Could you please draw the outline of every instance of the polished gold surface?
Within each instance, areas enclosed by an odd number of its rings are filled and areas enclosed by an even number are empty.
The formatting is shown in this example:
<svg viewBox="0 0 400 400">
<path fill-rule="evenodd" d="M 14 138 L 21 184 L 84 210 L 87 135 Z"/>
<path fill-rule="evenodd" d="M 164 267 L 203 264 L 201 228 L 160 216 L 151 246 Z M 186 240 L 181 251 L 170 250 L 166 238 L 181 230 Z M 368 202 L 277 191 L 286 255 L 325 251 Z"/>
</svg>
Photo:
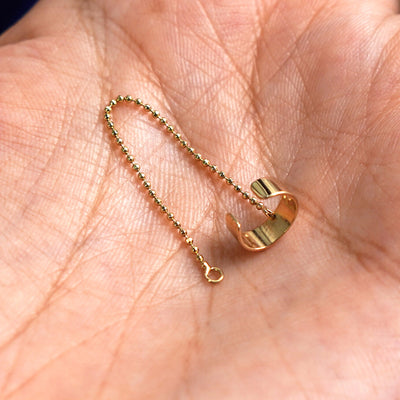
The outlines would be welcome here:
<svg viewBox="0 0 400 400">
<path fill-rule="evenodd" d="M 280 197 L 279 203 L 272 216 L 268 215 L 265 222 L 252 230 L 246 231 L 242 231 L 240 222 L 231 214 L 226 214 L 226 220 L 228 228 L 246 250 L 253 251 L 259 251 L 264 250 L 276 242 L 290 227 L 297 215 L 298 205 L 296 198 L 291 193 L 282 190 L 272 181 L 266 178 L 260 178 L 252 183 L 251 188 L 254 193 L 261 199 L 267 199 L 275 197 Z"/>
<path fill-rule="evenodd" d="M 223 271 L 219 268 L 208 264 L 188 233 L 160 198 L 152 187 L 150 182 L 124 142 L 115 126 L 111 116 L 112 109 L 119 103 L 124 102 L 131 103 L 140 107 L 151 114 L 179 143 L 184 150 L 230 186 L 245 200 L 262 212 L 267 218 L 266 222 L 253 230 L 246 232 L 241 231 L 240 223 L 230 214 L 226 215 L 229 229 L 246 249 L 252 251 L 261 250 L 269 246 L 285 233 L 295 218 L 297 211 L 297 200 L 289 193 L 281 190 L 272 182 L 265 178 L 254 181 L 251 187 L 259 199 L 267 199 L 274 196 L 281 196 L 281 200 L 274 213 L 261 202 L 244 190 L 234 180 L 194 149 L 168 122 L 166 118 L 161 116 L 159 112 L 143 102 L 140 98 L 133 99 L 132 95 L 120 96 L 111 100 L 104 110 L 104 117 L 109 128 L 118 145 L 150 196 L 163 213 L 178 231 L 192 251 L 196 259 L 200 264 L 203 270 L 204 276 L 209 283 L 217 283 L 222 281 L 224 277 Z"/>
</svg>

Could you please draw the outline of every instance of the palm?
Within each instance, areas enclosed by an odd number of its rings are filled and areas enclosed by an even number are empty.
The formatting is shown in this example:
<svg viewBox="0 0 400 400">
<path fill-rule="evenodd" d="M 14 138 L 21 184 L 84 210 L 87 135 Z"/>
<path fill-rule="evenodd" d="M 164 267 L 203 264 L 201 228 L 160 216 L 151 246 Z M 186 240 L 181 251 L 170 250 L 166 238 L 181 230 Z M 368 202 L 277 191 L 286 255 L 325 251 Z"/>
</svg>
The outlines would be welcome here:
<svg viewBox="0 0 400 400">
<path fill-rule="evenodd" d="M 387 399 L 396 397 L 399 359 L 398 273 L 399 161 L 398 129 L 400 124 L 399 35 L 400 22 L 384 6 L 365 5 L 363 11 L 345 1 L 318 5 L 287 2 L 254 6 L 235 0 L 229 4 L 194 3 L 162 4 L 118 2 L 118 6 L 90 3 L 79 9 L 42 2 L 23 22 L 1 38 L 1 191 L 4 203 L 1 209 L 0 384 L 2 398 L 112 399 L 150 398 Z M 301 211 L 295 225 L 278 245 L 264 253 L 253 255 L 240 250 L 224 226 L 224 212 L 247 213 L 231 190 L 190 160 L 157 126 L 134 108 L 121 108 L 113 117 L 156 190 L 190 232 L 211 264 L 224 268 L 227 280 L 215 287 L 206 283 L 185 246 L 140 188 L 117 148 L 111 143 L 101 117 L 103 106 L 116 94 L 139 96 L 157 108 L 189 139 L 193 146 L 244 185 L 261 176 L 275 177 L 298 196 Z"/>
</svg>

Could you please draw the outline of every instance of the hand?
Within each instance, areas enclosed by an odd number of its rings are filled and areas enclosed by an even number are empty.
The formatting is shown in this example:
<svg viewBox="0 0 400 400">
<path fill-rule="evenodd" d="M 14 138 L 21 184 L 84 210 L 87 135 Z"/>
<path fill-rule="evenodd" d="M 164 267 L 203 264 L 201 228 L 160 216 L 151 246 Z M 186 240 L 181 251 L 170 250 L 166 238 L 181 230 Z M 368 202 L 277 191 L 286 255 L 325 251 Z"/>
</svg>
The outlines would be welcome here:
<svg viewBox="0 0 400 400">
<path fill-rule="evenodd" d="M 250 2 L 94 1 L 80 2 L 43 0 L 19 23 L 0 38 L 0 162 L 1 223 L 0 258 L 0 395 L 2 399 L 369 399 L 396 399 L 399 394 L 400 330 L 399 303 L 400 133 L 400 23 L 395 0 L 276 1 Z M 103 108 L 119 94 L 139 97 L 159 110 L 193 146 L 247 189 L 252 180 L 265 176 L 279 181 L 299 198 L 300 212 L 293 226 L 274 247 L 258 255 L 243 251 L 225 227 L 225 212 L 232 212 L 251 224 L 253 213 L 234 191 L 186 155 L 155 121 L 133 105 L 118 106 L 113 115 L 117 128 L 157 193 L 192 236 L 209 263 L 225 270 L 225 280 L 217 285 L 208 284 L 189 249 L 146 194 L 103 122 Z"/>
</svg>

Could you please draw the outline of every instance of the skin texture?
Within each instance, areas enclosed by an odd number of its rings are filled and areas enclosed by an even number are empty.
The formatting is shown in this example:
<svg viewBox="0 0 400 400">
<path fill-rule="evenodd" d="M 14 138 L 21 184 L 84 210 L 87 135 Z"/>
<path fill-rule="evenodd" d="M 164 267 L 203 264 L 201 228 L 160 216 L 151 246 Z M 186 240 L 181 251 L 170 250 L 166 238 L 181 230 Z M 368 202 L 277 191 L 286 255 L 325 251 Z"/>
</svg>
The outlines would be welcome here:
<svg viewBox="0 0 400 400">
<path fill-rule="evenodd" d="M 389 400 L 400 399 L 400 251 L 400 21 L 395 0 L 191 1 L 89 1 L 43 0 L 19 23 L 0 37 L 0 399 L 291 399 L 358 399 Z M 206 283 L 188 248 L 146 194 L 104 125 L 103 110 L 110 99 L 120 94 L 138 96 L 155 107 L 200 152 L 246 188 L 255 179 L 268 175 L 296 194 L 300 205 L 299 217 L 284 238 L 268 251 L 253 255 L 242 250 L 224 225 L 226 211 L 251 224 L 257 217 L 233 190 L 187 156 L 156 122 L 133 105 L 119 106 L 113 115 L 117 127 L 154 188 L 191 235 L 210 264 L 224 268 L 226 278 L 219 286 Z"/>
</svg>

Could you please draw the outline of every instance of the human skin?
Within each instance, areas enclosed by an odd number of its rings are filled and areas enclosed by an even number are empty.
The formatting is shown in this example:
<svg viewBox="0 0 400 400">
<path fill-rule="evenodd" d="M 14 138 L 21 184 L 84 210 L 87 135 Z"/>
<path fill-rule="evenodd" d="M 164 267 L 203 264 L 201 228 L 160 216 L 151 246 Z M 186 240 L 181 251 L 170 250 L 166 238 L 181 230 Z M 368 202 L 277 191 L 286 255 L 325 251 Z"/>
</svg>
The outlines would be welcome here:
<svg viewBox="0 0 400 400">
<path fill-rule="evenodd" d="M 193 1 L 95 1 L 42 0 L 22 21 L 0 37 L 0 399 L 119 399 L 353 399 L 394 400 L 400 398 L 400 254 L 400 21 L 395 0 Z M 296 195 L 301 208 L 293 226 L 275 246 L 262 253 L 247 253 L 225 228 L 225 212 L 232 212 L 243 221 L 253 221 L 253 212 L 228 185 L 188 157 L 154 120 L 133 105 L 120 105 L 112 115 L 123 138 L 156 191 L 193 238 L 208 262 L 225 270 L 225 280 L 219 284 L 208 284 L 186 244 L 146 193 L 104 124 L 103 108 L 118 94 L 138 96 L 156 108 L 200 152 L 246 188 L 258 177 L 268 176 Z"/>
</svg>

